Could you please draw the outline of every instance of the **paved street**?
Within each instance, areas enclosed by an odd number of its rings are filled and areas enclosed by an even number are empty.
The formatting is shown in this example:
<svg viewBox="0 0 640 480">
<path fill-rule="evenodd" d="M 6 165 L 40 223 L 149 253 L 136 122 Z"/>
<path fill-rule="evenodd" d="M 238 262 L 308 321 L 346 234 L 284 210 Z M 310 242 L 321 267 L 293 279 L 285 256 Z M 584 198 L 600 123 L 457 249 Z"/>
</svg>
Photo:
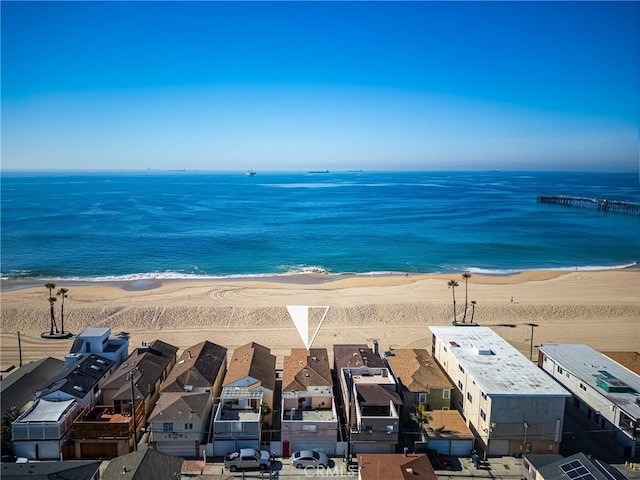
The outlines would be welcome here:
<svg viewBox="0 0 640 480">
<path fill-rule="evenodd" d="M 267 480 L 271 479 L 296 480 L 302 480 L 312 478 L 330 478 L 338 480 L 351 480 L 358 477 L 357 472 L 349 472 L 346 467 L 346 463 L 341 459 L 334 460 L 332 468 L 324 470 L 300 470 L 293 467 L 288 459 L 282 461 L 277 459 L 271 472 L 248 471 L 232 473 L 223 469 L 223 462 L 207 463 L 204 469 L 203 476 L 211 476 L 215 478 L 222 473 L 235 479 L 248 479 Z M 482 462 L 481 468 L 476 469 L 469 458 L 456 459 L 454 470 L 450 471 L 441 470 L 435 471 L 440 480 L 485 479 L 500 480 L 523 479 L 522 459 L 514 457 L 500 457 L 498 458 L 490 458 L 488 462 Z M 617 464 L 613 466 L 628 480 L 640 480 L 640 465 L 634 470 L 623 464 Z"/>
</svg>

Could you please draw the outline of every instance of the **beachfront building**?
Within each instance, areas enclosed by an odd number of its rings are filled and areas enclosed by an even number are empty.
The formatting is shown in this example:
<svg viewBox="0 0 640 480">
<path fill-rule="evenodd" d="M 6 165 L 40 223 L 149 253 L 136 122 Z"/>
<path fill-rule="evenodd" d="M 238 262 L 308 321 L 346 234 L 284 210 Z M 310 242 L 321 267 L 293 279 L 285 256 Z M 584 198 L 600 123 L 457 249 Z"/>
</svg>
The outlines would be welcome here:
<svg viewBox="0 0 640 480">
<path fill-rule="evenodd" d="M 160 396 L 155 408 L 149 417 L 148 422 L 150 433 L 149 442 L 150 446 L 159 452 L 185 458 L 199 457 L 201 453 L 201 446 L 206 442 L 212 407 L 212 398 L 209 392 L 163 392 Z"/>
<path fill-rule="evenodd" d="M 101 404 L 84 409 L 74 423 L 71 439 L 73 449 L 70 455 L 75 458 L 111 458 L 135 450 L 148 414 L 158 398 L 159 387 L 175 364 L 177 348 L 162 341 L 158 340 L 135 349 L 102 386 L 103 395 Z"/>
<path fill-rule="evenodd" d="M 420 404 L 425 411 L 436 410 L 449 410 L 451 406 L 451 393 L 454 387 L 451 382 L 437 364 L 429 352 L 424 349 L 392 349 L 385 353 L 384 358 L 398 384 L 398 391 L 402 398 L 403 404 L 401 417 L 403 424 L 407 425 L 411 423 L 412 415 L 416 413 Z"/>
<path fill-rule="evenodd" d="M 565 401 L 571 395 L 507 342 L 488 327 L 435 326 L 429 328 L 432 333 L 432 354 L 455 386 L 452 404 L 460 412 L 478 440 L 475 448 L 481 448 L 485 456 L 508 455 L 517 455 L 525 453 L 558 453 L 562 435 Z"/>
<path fill-rule="evenodd" d="M 344 410 L 348 448 L 348 455 L 364 453 L 395 453 L 398 441 L 400 419 L 398 409 L 402 404 L 402 400 L 396 391 L 397 383 L 377 352 L 365 345 L 334 345 L 334 370 L 337 377 Z"/>
<path fill-rule="evenodd" d="M 572 394 L 572 398 L 567 407 L 592 422 L 595 436 L 612 450 L 625 457 L 640 457 L 640 375 L 627 369 L 608 357 L 586 345 L 576 344 L 544 344 L 539 347 L 538 366 Z"/>
<path fill-rule="evenodd" d="M 39 360 L 28 363 L 13 371 L 0 382 L 0 395 L 2 406 L 1 416 L 4 417 L 13 407 L 21 414 L 32 405 L 36 399 L 36 393 L 52 383 L 59 375 L 64 367 L 64 361 L 51 357 L 46 357 Z"/>
<path fill-rule="evenodd" d="M 270 349 L 254 342 L 235 348 L 227 369 L 219 402 L 216 407 L 213 419 L 212 432 L 213 454 L 217 456 L 244 448 L 260 448 L 263 422 L 269 427 L 272 423 L 272 418 L 276 371 L 275 372 L 276 357 L 270 353 Z"/>
<path fill-rule="evenodd" d="M 85 328 L 81 333 L 77 335 L 69 352 L 65 357 L 65 364 L 68 365 L 88 355 L 95 354 L 114 362 L 115 366 L 118 367 L 127 358 L 129 345 L 128 339 L 126 335 L 122 335 L 116 338 L 110 338 L 111 333 L 111 329 L 106 327 Z"/>
<path fill-rule="evenodd" d="M 72 451 L 69 440 L 73 421 L 82 409 L 91 408 L 100 402 L 102 393 L 101 386 L 108 381 L 114 369 L 114 362 L 94 354 L 90 354 L 65 367 L 50 384 L 36 393 L 38 401 L 12 424 L 13 442 L 16 455 L 35 460 L 57 459 L 68 456 Z"/>
<path fill-rule="evenodd" d="M 56 401 L 74 400 L 77 404 L 78 409 L 82 409 L 88 406 L 93 406 L 100 403 L 102 395 L 101 387 L 108 382 L 110 377 L 115 373 L 116 369 L 113 361 L 94 354 L 90 354 L 63 368 L 56 379 L 50 384 L 36 393 L 36 397 Z"/>
<path fill-rule="evenodd" d="M 60 460 L 72 426 L 73 421 L 78 413 L 78 402 L 74 399 L 59 400 L 53 399 L 39 399 L 24 413 L 17 418 L 12 424 L 12 437 L 14 449 L 14 454 L 18 457 L 26 458 L 30 460 Z"/>
<path fill-rule="evenodd" d="M 186 458 L 200 456 L 201 446 L 206 443 L 208 436 L 212 409 L 215 399 L 219 398 L 226 369 L 227 349 L 208 341 L 204 341 L 185 349 L 177 363 L 161 386 L 159 399 L 149 418 L 149 444 L 159 452 Z"/>
<path fill-rule="evenodd" d="M 309 349 L 297 348 L 291 350 L 291 354 L 284 358 L 283 369 L 281 411 L 282 450 L 283 456 L 287 456 L 292 452 L 307 449 L 320 449 L 331 455 L 336 454 L 338 419 L 334 401 L 333 384 L 327 349 L 323 348 L 315 348 Z"/>
<path fill-rule="evenodd" d="M 428 351 L 424 349 L 391 349 L 383 356 L 398 384 L 398 391 L 402 398 L 403 404 L 401 411 L 402 423 L 406 430 L 412 432 L 413 450 L 418 452 L 432 449 L 444 454 L 461 456 L 468 455 L 472 450 L 474 437 L 457 411 L 451 411 L 451 392 L 455 388 Z"/>
<path fill-rule="evenodd" d="M 204 341 L 185 349 L 176 364 L 160 387 L 161 392 L 202 392 L 210 393 L 212 398 L 218 398 L 222 388 L 222 384 L 226 373 L 227 357 L 227 349 L 209 341 Z"/>
</svg>

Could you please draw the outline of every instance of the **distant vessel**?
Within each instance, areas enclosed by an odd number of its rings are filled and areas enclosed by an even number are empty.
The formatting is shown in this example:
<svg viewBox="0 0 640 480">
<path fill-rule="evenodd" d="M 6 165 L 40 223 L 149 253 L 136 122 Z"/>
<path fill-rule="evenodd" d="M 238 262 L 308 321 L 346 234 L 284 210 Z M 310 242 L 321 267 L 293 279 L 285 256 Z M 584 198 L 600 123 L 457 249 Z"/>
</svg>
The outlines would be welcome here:
<svg viewBox="0 0 640 480">
<path fill-rule="evenodd" d="M 308 173 L 330 173 L 329 170 L 311 170 L 313 171 L 309 171 Z"/>
<path fill-rule="evenodd" d="M 249 176 L 254 176 L 256 175 L 256 171 L 252 168 L 251 167 L 248 171 L 247 169 L 246 175 Z"/>
</svg>

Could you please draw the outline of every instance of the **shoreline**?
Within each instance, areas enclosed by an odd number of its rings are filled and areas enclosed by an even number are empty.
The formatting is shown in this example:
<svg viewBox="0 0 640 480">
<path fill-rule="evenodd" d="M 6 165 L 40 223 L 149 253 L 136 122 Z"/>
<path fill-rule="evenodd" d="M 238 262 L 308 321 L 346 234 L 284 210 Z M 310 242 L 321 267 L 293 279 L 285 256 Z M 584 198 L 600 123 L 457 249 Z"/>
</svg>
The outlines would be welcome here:
<svg viewBox="0 0 640 480">
<path fill-rule="evenodd" d="M 143 291 L 156 289 L 165 285 L 191 283 L 205 283 L 209 284 L 226 283 L 256 283 L 298 285 L 321 285 L 355 278 L 360 279 L 396 278 L 400 280 L 405 279 L 446 278 L 459 277 L 466 272 L 471 274 L 475 278 L 481 278 L 488 282 L 496 283 L 496 279 L 515 280 L 515 283 L 534 277 L 543 278 L 551 278 L 573 272 L 599 272 L 603 271 L 640 270 L 640 265 L 634 262 L 626 265 L 607 267 L 577 267 L 519 270 L 490 270 L 478 272 L 477 269 L 444 273 L 379 272 L 363 273 L 339 273 L 333 274 L 320 269 L 313 271 L 296 273 L 217 276 L 205 277 L 171 277 L 153 276 L 137 278 L 81 280 L 58 278 L 0 279 L 0 293 L 40 287 L 49 282 L 67 286 L 113 286 L 128 291 Z"/>
</svg>

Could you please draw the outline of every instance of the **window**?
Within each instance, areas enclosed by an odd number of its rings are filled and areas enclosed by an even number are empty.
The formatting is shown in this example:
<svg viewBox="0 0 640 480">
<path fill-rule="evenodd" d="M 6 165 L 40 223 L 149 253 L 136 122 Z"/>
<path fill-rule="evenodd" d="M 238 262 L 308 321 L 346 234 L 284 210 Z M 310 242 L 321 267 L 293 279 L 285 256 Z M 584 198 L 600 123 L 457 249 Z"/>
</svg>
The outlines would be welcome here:
<svg viewBox="0 0 640 480">
<path fill-rule="evenodd" d="M 184 425 L 184 429 L 187 430 L 192 430 L 193 428 L 193 423 L 185 423 Z"/>
<path fill-rule="evenodd" d="M 443 399 L 449 399 L 450 397 L 450 390 L 448 389 L 444 389 L 443 392 L 443 396 L 442 394 Z"/>
<path fill-rule="evenodd" d="M 423 404 L 426 403 L 427 399 L 427 394 L 425 393 L 420 393 L 418 397 L 418 402 Z"/>
<path fill-rule="evenodd" d="M 464 368 L 460 365 L 458 365 L 459 370 L 464 374 L 465 372 Z"/>
<path fill-rule="evenodd" d="M 486 393 L 482 392 L 481 391 L 481 395 L 484 400 L 488 399 L 487 398 L 487 397 Z"/>
<path fill-rule="evenodd" d="M 581 385 L 579 385 L 581 389 L 585 391 L 587 390 L 585 386 L 581 383 L 579 384 Z"/>
<path fill-rule="evenodd" d="M 463 385 L 461 381 L 458 381 L 458 386 L 461 391 L 463 390 Z"/>
<path fill-rule="evenodd" d="M 394 430 L 394 425 L 388 425 L 386 428 L 386 434 L 389 435 L 393 434 Z"/>
<path fill-rule="evenodd" d="M 557 366 L 557 370 L 559 373 L 563 373 L 563 369 L 559 366 Z"/>
<path fill-rule="evenodd" d="M 480 417 L 484 420 L 486 420 L 486 414 L 482 408 L 480 411 Z"/>
<path fill-rule="evenodd" d="M 302 431 L 312 432 L 316 432 L 317 426 L 313 424 L 303 424 L 302 427 Z"/>
<path fill-rule="evenodd" d="M 163 431 L 168 432 L 172 432 L 173 430 L 173 423 L 171 422 L 167 422 L 163 423 Z"/>
<path fill-rule="evenodd" d="M 472 397 L 471 393 L 467 392 L 467 400 L 470 402 L 468 403 L 472 403 Z"/>
</svg>

